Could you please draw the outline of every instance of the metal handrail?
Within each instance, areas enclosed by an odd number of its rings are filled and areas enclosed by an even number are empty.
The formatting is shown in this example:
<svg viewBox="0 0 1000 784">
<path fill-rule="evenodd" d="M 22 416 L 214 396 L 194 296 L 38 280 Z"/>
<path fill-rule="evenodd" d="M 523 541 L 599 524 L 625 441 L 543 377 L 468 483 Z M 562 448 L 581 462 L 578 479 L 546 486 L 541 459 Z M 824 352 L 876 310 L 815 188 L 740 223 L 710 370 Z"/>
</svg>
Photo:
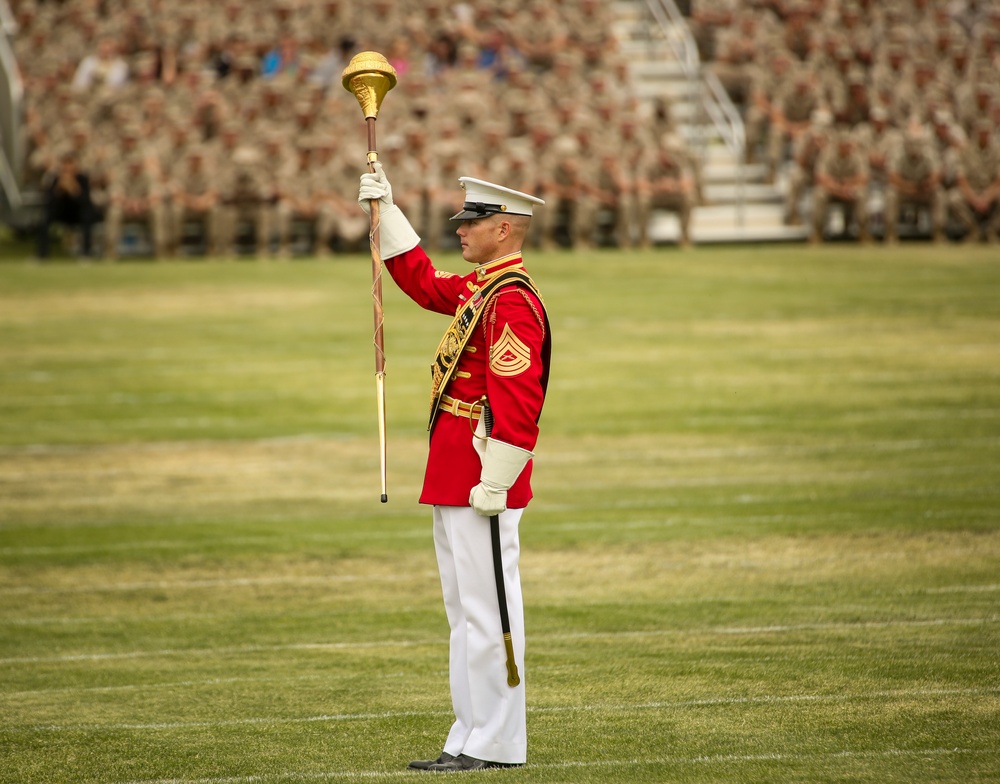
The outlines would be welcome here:
<svg viewBox="0 0 1000 784">
<path fill-rule="evenodd" d="M 673 0 L 646 0 L 646 5 L 681 67 L 693 91 L 699 98 L 699 107 L 715 128 L 737 162 L 737 221 L 742 227 L 745 219 L 745 127 L 741 116 L 715 74 L 709 71 L 703 71 L 697 45 L 686 20 Z M 698 144 L 702 153 L 706 143 L 704 133 L 699 133 Z"/>
<path fill-rule="evenodd" d="M 18 179 L 23 160 L 23 142 L 21 132 L 23 116 L 23 82 L 9 37 L 17 32 L 17 26 L 6 0 L 0 0 L 0 68 L 0 152 L 0 186 L 10 207 L 15 210 L 20 209 L 22 200 Z"/>
<path fill-rule="evenodd" d="M 0 155 L 0 191 L 2 191 L 12 211 L 19 211 L 23 205 L 23 200 L 20 189 L 17 183 L 17 179 L 10 167 L 5 155 Z"/>
<path fill-rule="evenodd" d="M 685 20 L 673 0 L 647 0 L 647 5 L 654 19 L 657 23 L 667 42 L 688 78 L 696 80 L 700 69 L 700 60 L 696 43 Z M 675 31 L 677 35 L 670 34 Z"/>
<path fill-rule="evenodd" d="M 0 30 L 8 36 L 12 38 L 17 34 L 19 27 L 17 20 L 13 13 L 7 0 L 0 0 Z"/>
<path fill-rule="evenodd" d="M 745 226 L 746 201 L 745 176 L 744 164 L 746 144 L 745 127 L 741 116 L 715 73 L 707 71 L 702 76 L 711 97 L 710 101 L 708 94 L 702 93 L 703 105 L 737 162 L 737 196 L 736 200 L 737 226 Z"/>
</svg>

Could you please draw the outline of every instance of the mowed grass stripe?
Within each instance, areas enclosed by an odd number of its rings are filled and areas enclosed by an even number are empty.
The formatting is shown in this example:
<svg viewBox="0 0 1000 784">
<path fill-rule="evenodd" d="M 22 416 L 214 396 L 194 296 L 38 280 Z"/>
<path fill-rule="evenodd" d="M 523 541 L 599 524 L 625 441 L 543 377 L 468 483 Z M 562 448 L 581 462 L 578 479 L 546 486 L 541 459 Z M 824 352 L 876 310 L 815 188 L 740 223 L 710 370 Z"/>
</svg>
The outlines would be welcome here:
<svg viewBox="0 0 1000 784">
<path fill-rule="evenodd" d="M 929 701 L 958 697 L 985 698 L 1000 696 L 1000 688 L 977 689 L 939 689 L 876 691 L 861 693 L 774 695 L 754 697 L 709 697 L 671 702 L 625 703 L 550 706 L 528 706 L 528 714 L 592 713 L 618 713 L 776 705 L 792 703 L 805 703 L 880 702 L 887 705 L 892 702 L 920 700 Z M 245 725 L 273 725 L 381 721 L 386 719 L 409 718 L 420 716 L 436 717 L 453 715 L 446 709 L 419 711 L 390 711 L 375 713 L 347 713 L 292 717 L 247 717 L 207 721 L 178 721 L 149 723 L 57 724 L 40 725 L 16 729 L 33 733 L 84 732 L 107 732 L 188 730 Z"/>
<path fill-rule="evenodd" d="M 795 634 L 801 632 L 836 633 L 853 630 L 879 630 L 959 627 L 987 627 L 1000 624 L 1000 615 L 983 617 L 912 619 L 742 627 L 659 629 L 638 631 L 582 632 L 531 635 L 532 641 L 537 644 L 557 642 L 588 641 L 605 642 L 613 645 L 630 640 L 673 637 L 689 637 L 693 638 Z M 441 640 L 377 640 L 334 642 L 311 642 L 280 645 L 254 645 L 212 648 L 142 650 L 55 654 L 48 656 L 33 656 L 0 658 L 0 665 L 70 663 L 75 662 L 184 657 L 205 658 L 290 651 L 324 651 L 355 650 L 371 648 L 409 648 L 442 645 Z"/>
<path fill-rule="evenodd" d="M 40 618 L 0 618 L 0 625 L 19 626 L 76 625 L 107 625 L 111 623 L 141 622 L 147 619 L 143 616 L 106 615 L 102 616 L 72 616 Z M 962 594 L 983 594 L 1000 592 L 1000 584 L 982 585 L 959 585 L 931 588 L 900 589 L 895 592 L 900 596 Z M 311 584 L 328 582 L 353 581 L 360 578 L 322 578 L 307 578 L 231 581 L 220 582 L 211 587 L 286 584 Z M 703 598 L 664 599 L 664 603 L 669 606 L 708 604 L 718 601 L 718 597 L 701 597 Z M 214 613 L 160 616 L 162 620 L 174 622 L 188 622 L 213 617 Z M 37 591 L 29 589 L 8 591 L 13 594 L 24 593 L 63 593 L 67 591 Z M 99 592 L 107 590 L 140 590 L 134 586 L 123 586 L 112 588 L 94 588 Z M 186 587 L 193 589 L 204 588 L 209 581 L 197 581 Z M 165 587 L 176 587 L 177 583 L 154 585 L 157 589 Z M 428 577 L 436 576 L 428 572 Z M 732 601 L 740 601 L 735 596 Z M 753 601 L 744 597 L 743 601 Z"/>
<path fill-rule="evenodd" d="M 176 580 L 167 580 L 140 582 L 126 582 L 115 584 L 90 584 L 85 586 L 61 587 L 18 586 L 0 589 L 0 594 L 17 595 L 63 593 L 92 593 L 215 589 L 220 588 L 237 588 L 282 585 L 320 585 L 333 583 L 362 581 L 369 582 L 378 580 L 396 582 L 397 578 L 387 575 L 334 574 L 318 576 L 282 576 Z M 435 573 L 429 572 L 424 575 L 429 579 L 436 577 Z"/>
<path fill-rule="evenodd" d="M 822 754 L 799 754 L 777 753 L 749 755 L 725 755 L 690 757 L 676 756 L 565 762 L 560 763 L 532 762 L 529 771 L 539 769 L 543 771 L 576 770 L 580 772 L 623 770 L 652 767 L 668 769 L 764 762 L 784 763 L 791 762 L 833 762 L 857 759 L 885 760 L 915 758 L 929 759 L 968 756 L 997 756 L 999 749 L 943 748 L 923 748 L 919 749 L 890 749 L 877 751 L 859 750 L 845 750 Z M 359 772 L 330 771 L 326 772 L 287 772 L 268 775 L 255 775 L 239 777 L 187 779 L 144 779 L 131 781 L 125 784 L 264 784 L 268 782 L 357 780 L 361 781 L 398 778 L 400 773 L 392 771 L 369 771 Z"/>
</svg>

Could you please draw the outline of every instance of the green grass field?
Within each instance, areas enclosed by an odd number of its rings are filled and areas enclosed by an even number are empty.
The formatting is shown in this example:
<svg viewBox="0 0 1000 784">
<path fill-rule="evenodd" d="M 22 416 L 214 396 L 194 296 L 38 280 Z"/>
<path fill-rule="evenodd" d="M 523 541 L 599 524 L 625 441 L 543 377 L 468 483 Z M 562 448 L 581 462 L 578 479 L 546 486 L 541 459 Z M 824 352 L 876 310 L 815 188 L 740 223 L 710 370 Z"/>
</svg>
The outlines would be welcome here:
<svg viewBox="0 0 1000 784">
<path fill-rule="evenodd" d="M 898 248 L 712 247 L 619 255 L 528 254 L 528 264 L 546 295 L 555 337 L 552 380 L 536 462 L 535 499 L 522 521 L 522 565 L 528 632 L 529 766 L 468 776 L 525 782 L 997 782 L 1000 769 L 1000 258 L 994 249 L 904 244 Z M 389 503 L 380 505 L 369 262 L 359 256 L 328 263 L 185 262 L 102 265 L 0 263 L 0 781 L 22 784 L 259 784 L 418 780 L 407 761 L 438 754 L 449 724 L 446 627 L 432 551 L 429 510 L 416 504 L 425 455 L 429 362 L 446 320 L 418 310 L 386 282 Z M 444 269 L 463 269 L 456 255 L 438 258 Z"/>
</svg>

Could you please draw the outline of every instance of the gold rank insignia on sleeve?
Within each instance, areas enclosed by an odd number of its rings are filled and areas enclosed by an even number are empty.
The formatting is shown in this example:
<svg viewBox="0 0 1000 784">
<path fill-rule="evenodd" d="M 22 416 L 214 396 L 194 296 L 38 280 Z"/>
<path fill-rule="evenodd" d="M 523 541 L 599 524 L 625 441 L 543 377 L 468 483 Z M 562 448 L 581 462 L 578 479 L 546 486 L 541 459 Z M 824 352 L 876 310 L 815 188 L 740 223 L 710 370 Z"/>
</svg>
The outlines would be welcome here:
<svg viewBox="0 0 1000 784">
<path fill-rule="evenodd" d="M 531 367 L 531 355 L 530 348 L 512 332 L 509 324 L 506 324 L 499 338 L 492 346 L 490 352 L 490 369 L 498 377 L 514 377 L 522 373 Z"/>
</svg>

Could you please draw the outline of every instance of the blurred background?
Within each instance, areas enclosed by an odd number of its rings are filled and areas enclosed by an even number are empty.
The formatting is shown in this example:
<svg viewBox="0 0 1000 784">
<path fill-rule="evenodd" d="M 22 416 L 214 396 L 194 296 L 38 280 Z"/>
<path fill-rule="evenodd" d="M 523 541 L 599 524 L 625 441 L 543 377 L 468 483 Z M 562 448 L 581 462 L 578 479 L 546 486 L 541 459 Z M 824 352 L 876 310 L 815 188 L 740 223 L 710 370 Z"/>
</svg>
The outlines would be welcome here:
<svg viewBox="0 0 1000 784">
<path fill-rule="evenodd" d="M 354 203 L 357 176 L 365 165 L 363 119 L 355 100 L 340 84 L 343 67 L 360 50 L 382 51 L 399 73 L 399 84 L 383 104 L 378 145 L 399 202 L 431 249 L 451 241 L 446 219 L 460 199 L 457 176 L 479 176 L 539 195 L 550 204 L 532 239 L 541 248 L 630 247 L 736 241 L 996 241 L 998 229 L 1000 6 L 974 0 L 720 0 L 709 2 L 662 0 L 496 0 L 492 2 L 296 0 L 204 3 L 149 0 L 0 0 L 0 178 L 6 239 L 30 238 L 34 255 L 47 257 L 51 245 L 80 257 L 207 255 L 331 255 L 363 246 L 368 226 Z"/>
</svg>

